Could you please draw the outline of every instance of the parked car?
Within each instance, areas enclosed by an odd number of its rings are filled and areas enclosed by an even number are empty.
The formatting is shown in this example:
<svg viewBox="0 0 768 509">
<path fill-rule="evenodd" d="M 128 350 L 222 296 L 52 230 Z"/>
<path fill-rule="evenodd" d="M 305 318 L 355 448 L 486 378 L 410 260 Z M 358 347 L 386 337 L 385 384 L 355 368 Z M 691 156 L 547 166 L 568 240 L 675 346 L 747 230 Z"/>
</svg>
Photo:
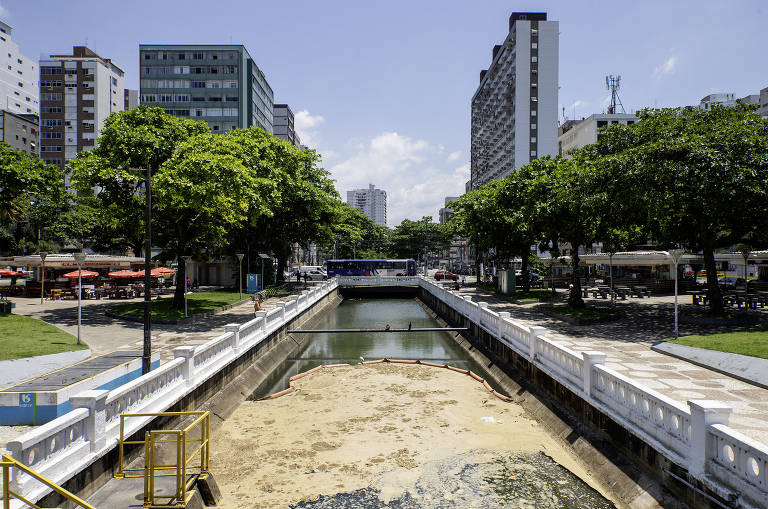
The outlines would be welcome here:
<svg viewBox="0 0 768 509">
<path fill-rule="evenodd" d="M 529 278 L 530 282 L 534 283 L 539 281 L 540 280 L 540 276 L 539 274 L 532 271 L 529 271 Z M 522 278 L 523 275 L 522 270 L 516 270 L 515 273 L 516 278 L 518 279 Z"/>
<path fill-rule="evenodd" d="M 435 272 L 434 277 L 437 280 L 441 280 L 443 279 L 456 281 L 460 278 L 459 277 L 458 275 L 449 271 L 444 270 L 440 270 Z"/>
<path fill-rule="evenodd" d="M 307 275 L 309 280 L 323 280 L 327 279 L 327 275 L 321 268 L 317 267 L 303 267 L 300 269 L 302 280 L 305 274 Z"/>
</svg>

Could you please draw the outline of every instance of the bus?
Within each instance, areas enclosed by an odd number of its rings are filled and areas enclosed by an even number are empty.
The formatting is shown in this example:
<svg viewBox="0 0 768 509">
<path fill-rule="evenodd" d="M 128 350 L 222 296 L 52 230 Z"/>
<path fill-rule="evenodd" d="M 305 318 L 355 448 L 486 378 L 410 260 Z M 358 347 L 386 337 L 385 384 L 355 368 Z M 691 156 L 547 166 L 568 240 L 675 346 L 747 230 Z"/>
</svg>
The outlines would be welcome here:
<svg viewBox="0 0 768 509">
<path fill-rule="evenodd" d="M 415 261 L 411 259 L 392 260 L 388 259 L 343 259 L 339 260 L 328 260 L 326 263 L 328 277 L 343 276 L 416 276 L 416 268 Z"/>
</svg>

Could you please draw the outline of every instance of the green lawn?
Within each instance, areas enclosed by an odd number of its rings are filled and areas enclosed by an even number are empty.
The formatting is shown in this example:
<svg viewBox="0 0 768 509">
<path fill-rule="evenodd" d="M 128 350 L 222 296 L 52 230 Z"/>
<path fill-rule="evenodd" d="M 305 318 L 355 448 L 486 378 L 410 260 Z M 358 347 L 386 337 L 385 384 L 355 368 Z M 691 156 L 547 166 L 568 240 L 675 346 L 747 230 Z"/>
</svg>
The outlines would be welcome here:
<svg viewBox="0 0 768 509">
<path fill-rule="evenodd" d="M 0 316 L 0 361 L 85 349 L 89 348 L 85 343 L 76 344 L 76 337 L 54 326 L 37 319 L 21 315 L 9 314 Z"/>
<path fill-rule="evenodd" d="M 722 333 L 706 335 L 694 335 L 681 337 L 677 340 L 669 339 L 668 342 L 682 345 L 745 355 L 764 358 L 768 358 L 768 331 L 762 330 L 760 331 Z"/>
<path fill-rule="evenodd" d="M 211 292 L 201 292 L 189 294 L 187 298 L 188 313 L 190 317 L 208 312 L 239 301 L 241 296 L 238 292 L 215 291 Z M 178 310 L 172 308 L 173 296 L 166 296 L 161 300 L 152 300 L 152 318 L 160 320 L 176 320 L 184 318 L 184 309 Z M 133 302 L 112 307 L 111 311 L 118 314 L 135 317 L 143 317 L 144 302 Z M 248 294 L 242 293 L 243 299 L 250 298 Z"/>
<path fill-rule="evenodd" d="M 527 302 L 544 301 L 548 300 L 552 298 L 552 291 L 548 289 L 531 289 L 527 292 L 517 291 L 508 296 L 511 298 L 523 302 Z"/>
<path fill-rule="evenodd" d="M 600 307 L 595 307 L 573 308 L 566 305 L 559 305 L 555 306 L 546 306 L 543 308 L 558 314 L 576 318 L 580 320 L 596 320 L 610 318 L 619 318 L 625 314 L 622 310 L 604 308 Z"/>
</svg>

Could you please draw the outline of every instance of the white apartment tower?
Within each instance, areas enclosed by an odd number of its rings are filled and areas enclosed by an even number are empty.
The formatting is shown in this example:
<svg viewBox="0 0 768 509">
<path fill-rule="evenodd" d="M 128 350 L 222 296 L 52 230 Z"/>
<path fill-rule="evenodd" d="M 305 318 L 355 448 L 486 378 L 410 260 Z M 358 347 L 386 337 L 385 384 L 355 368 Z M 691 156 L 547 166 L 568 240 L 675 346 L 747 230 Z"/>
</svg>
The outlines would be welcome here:
<svg viewBox="0 0 768 509">
<path fill-rule="evenodd" d="M 41 153 L 40 157 L 64 170 L 67 164 L 79 151 L 92 149 L 107 117 L 112 113 L 125 110 L 125 72 L 109 59 L 102 58 L 87 47 L 75 46 L 72 55 L 51 55 L 49 59 L 40 61 L 40 89 L 41 93 L 40 134 Z"/>
<path fill-rule="evenodd" d="M 480 83 L 471 103 L 471 187 L 476 188 L 493 180 L 502 178 L 538 157 L 558 154 L 557 130 L 559 39 L 559 21 L 547 21 L 547 13 L 513 12 L 509 19 L 509 32 L 503 44 L 494 46 L 490 68 L 480 72 Z"/>
<path fill-rule="evenodd" d="M 37 62 L 21 54 L 18 45 L 11 39 L 13 28 L 0 20 L 0 110 L 9 111 L 16 114 L 26 114 L 39 115 L 39 95 Z"/>
<path fill-rule="evenodd" d="M 387 201 L 386 191 L 378 189 L 371 183 L 367 189 L 358 189 L 347 191 L 347 203 L 362 212 L 374 222 L 374 224 L 381 226 L 386 226 L 387 220 L 387 208 L 386 199 Z"/>
</svg>

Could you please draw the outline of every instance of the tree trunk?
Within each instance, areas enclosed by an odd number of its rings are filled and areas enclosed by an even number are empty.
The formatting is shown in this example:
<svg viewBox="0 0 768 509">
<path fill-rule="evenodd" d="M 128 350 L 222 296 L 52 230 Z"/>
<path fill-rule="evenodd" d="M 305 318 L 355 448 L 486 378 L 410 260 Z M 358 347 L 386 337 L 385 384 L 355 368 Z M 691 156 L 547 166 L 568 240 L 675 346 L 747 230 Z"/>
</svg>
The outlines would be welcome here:
<svg viewBox="0 0 768 509">
<path fill-rule="evenodd" d="M 718 284 L 716 263 L 714 257 L 714 253 L 712 248 L 703 248 L 704 264 L 707 271 L 707 289 L 710 306 L 710 312 L 717 315 L 723 313 L 723 306 L 720 288 Z"/>
<path fill-rule="evenodd" d="M 521 257 L 521 270 L 523 281 L 523 291 L 526 293 L 530 291 L 530 278 L 529 274 L 530 272 L 528 256 L 529 252 L 524 252 Z"/>
<path fill-rule="evenodd" d="M 186 245 L 183 233 L 180 227 L 177 227 L 177 264 L 176 285 L 174 295 L 173 308 L 179 310 L 184 310 L 185 294 L 185 282 L 187 277 L 186 272 L 186 264 L 182 256 L 185 255 Z"/>
<path fill-rule="evenodd" d="M 571 279 L 571 285 L 567 302 L 570 307 L 579 308 L 583 308 L 585 305 L 581 293 L 581 289 L 579 273 L 579 265 L 580 259 L 578 253 L 578 249 L 579 245 L 575 243 L 571 243 L 571 266 L 572 270 Z"/>
<path fill-rule="evenodd" d="M 284 282 L 284 274 L 286 266 L 286 262 L 287 258 L 291 255 L 291 248 L 289 243 L 278 242 L 273 245 L 273 249 L 275 253 L 277 260 L 277 282 Z"/>
</svg>

